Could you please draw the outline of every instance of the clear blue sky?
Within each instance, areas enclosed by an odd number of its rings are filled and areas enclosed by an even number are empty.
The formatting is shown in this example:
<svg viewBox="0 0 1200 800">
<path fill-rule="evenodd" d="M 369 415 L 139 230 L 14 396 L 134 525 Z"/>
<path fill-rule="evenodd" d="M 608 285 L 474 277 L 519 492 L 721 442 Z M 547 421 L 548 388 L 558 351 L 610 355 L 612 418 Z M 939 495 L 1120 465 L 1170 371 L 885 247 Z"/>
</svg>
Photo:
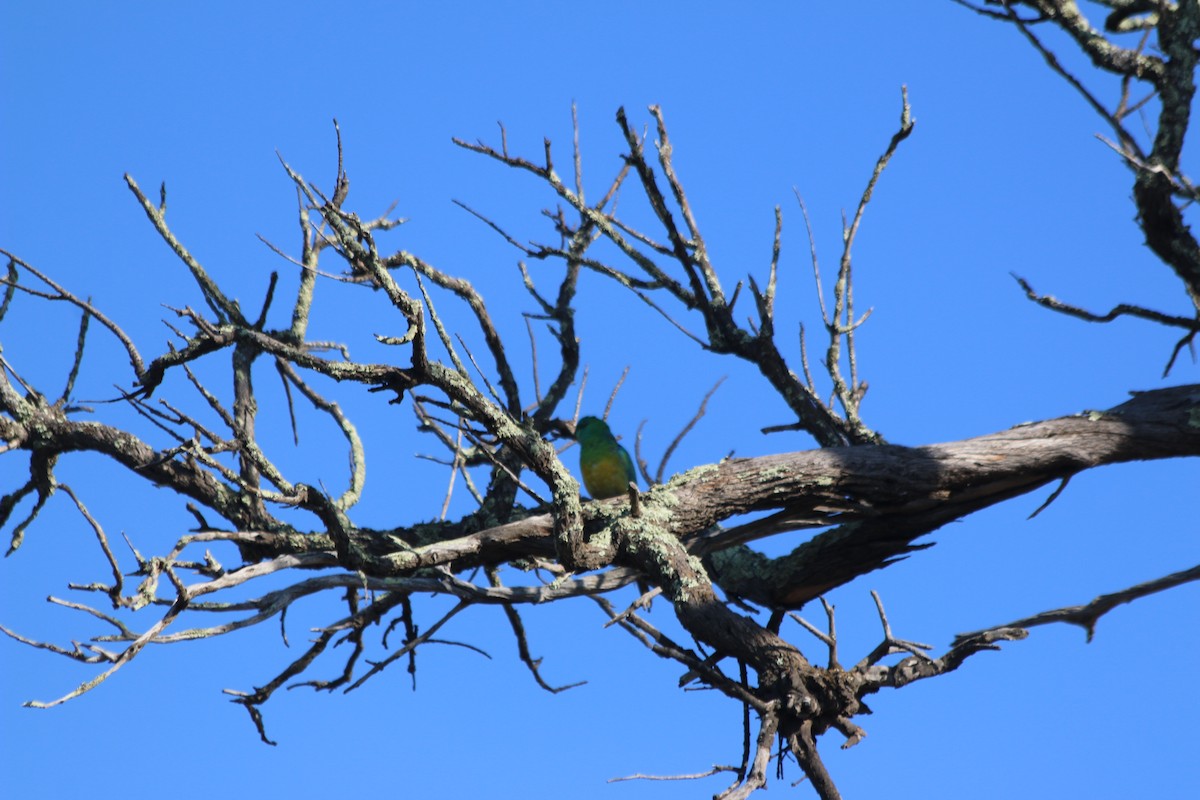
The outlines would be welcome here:
<svg viewBox="0 0 1200 800">
<path fill-rule="evenodd" d="M 297 251 L 294 193 L 274 153 L 326 188 L 334 175 L 333 117 L 343 128 L 353 209 L 372 217 L 394 200 L 408 222 L 383 245 L 406 248 L 478 285 L 517 352 L 525 353 L 524 296 L 511 249 L 451 203 L 455 198 L 494 215 L 522 239 L 550 237 L 538 211 L 552 200 L 529 179 L 453 147 L 451 136 L 496 142 L 501 119 L 511 148 L 536 157 L 547 135 L 568 164 L 571 101 L 579 106 L 586 176 L 595 192 L 617 167 L 622 144 L 612 116 L 621 104 L 640 127 L 650 103 L 662 104 L 700 223 L 728 286 L 769 263 L 773 205 L 785 208 L 779 335 L 793 359 L 796 322 L 818 320 L 794 186 L 805 196 L 827 272 L 837 263 L 840 226 L 898 120 L 901 84 L 907 84 L 918 126 L 889 169 L 868 212 L 856 254 L 857 301 L 876 310 L 859 338 L 867 421 L 897 444 L 942 442 L 1123 401 L 1126 391 L 1197 381 L 1200 371 L 1185 357 L 1168 380 L 1160 378 L 1174 335 L 1134 321 L 1094 327 L 1032 307 L 1008 274 L 1019 271 L 1039 289 L 1098 310 L 1126 301 L 1186 314 L 1182 289 L 1142 245 L 1129 198 L 1130 175 L 1093 135 L 1102 125 L 1016 33 L 949 3 L 759 3 L 747 12 L 694 4 L 423 3 L 6 4 L 0 26 L 0 242 L 108 312 L 152 355 L 165 347 L 164 308 L 201 301 L 120 180 L 128 171 L 150 192 L 165 180 L 173 229 L 244 306 L 257 308 L 273 269 L 292 287 L 295 272 L 254 237 Z M 708 797 L 727 781 L 605 784 L 610 776 L 698 772 L 740 757 L 740 709 L 719 696 L 677 690 L 679 668 L 648 653 L 583 600 L 525 611 L 532 647 L 551 683 L 589 682 L 556 697 L 539 690 L 521 665 L 499 609 L 477 608 L 449 623 L 444 635 L 487 649 L 493 659 L 446 645 L 421 651 L 416 693 L 402 669 L 388 672 L 347 696 L 282 691 L 264 710 L 276 748 L 261 745 L 245 713 L 220 692 L 263 684 L 298 654 L 309 628 L 335 618 L 332 603 L 312 600 L 289 616 L 290 651 L 272 624 L 210 642 L 152 648 L 97 691 L 50 712 L 20 708 L 21 701 L 59 697 L 95 672 L 5 639 L 0 644 L 0 786 L 9 797 L 56 798 L 105 787 L 169 790 L 174 797 L 356 795 L 645 798 Z M 1114 611 L 1089 645 L 1077 629 L 1042 628 L 949 676 L 872 698 L 866 741 L 844 754 L 828 736 L 822 752 L 847 798 L 917 791 L 927 797 L 1194 797 L 1200 790 L 1196 626 L 1200 587 L 1192 586 Z M 869 589 L 880 590 L 898 635 L 946 648 L 955 633 L 996 624 L 1192 566 L 1200 559 L 1197 462 L 1117 466 L 1081 475 L 1043 515 L 1026 520 L 1046 494 L 1021 498 L 941 530 L 936 548 L 835 591 L 844 657 L 851 664 L 878 642 Z M 785 411 L 750 369 L 705 354 L 633 299 L 586 275 L 578 318 L 592 381 L 585 408 L 596 413 L 625 365 L 632 368 L 611 420 L 627 441 L 647 418 L 646 451 L 657 456 L 717 377 L 730 375 L 671 470 L 714 461 L 732 450 L 745 456 L 811 447 L 801 435 L 762 437 L 757 429 L 786 421 Z M 105 579 L 104 564 L 87 527 L 60 494 L 16 554 L 0 563 L 0 622 L 26 635 L 62 643 L 102 631 L 88 618 L 42 602 L 68 583 Z M 370 438 L 361 523 L 402 524 L 435 516 L 444 471 L 410 457 L 431 447 L 413 432 L 411 412 L 342 387 L 337 395 Z M 64 458 L 58 475 L 77 489 L 116 541 L 124 530 L 145 554 L 162 552 L 193 523 L 180 505 L 87 457 Z M 24 298 L 0 329 L 5 357 L 35 383 L 57 392 L 69 367 L 77 316 Z M 396 325 L 377 295 L 324 285 L 312 335 L 345 340 L 357 356 L 383 357 L 369 335 Z M 310 429 L 299 453 L 282 455 L 304 481 L 344 485 L 344 458 L 336 440 Z M 117 349 L 96 330 L 76 397 L 94 400 L 131 379 Z M 274 378 L 263 371 L 264 434 L 282 450 L 287 433 Z M 24 457 L 0 457 L 3 488 L 18 481 Z M 333 677 L 342 667 L 335 652 L 310 677 Z M 788 633 L 817 659 L 818 646 L 795 627 Z M 813 796 L 773 781 L 770 795 Z M 425 626 L 445 602 L 420 602 Z M 557 267 L 536 264 L 534 275 L 550 285 Z M 651 617 L 670 628 L 669 608 L 658 604 Z"/>
</svg>

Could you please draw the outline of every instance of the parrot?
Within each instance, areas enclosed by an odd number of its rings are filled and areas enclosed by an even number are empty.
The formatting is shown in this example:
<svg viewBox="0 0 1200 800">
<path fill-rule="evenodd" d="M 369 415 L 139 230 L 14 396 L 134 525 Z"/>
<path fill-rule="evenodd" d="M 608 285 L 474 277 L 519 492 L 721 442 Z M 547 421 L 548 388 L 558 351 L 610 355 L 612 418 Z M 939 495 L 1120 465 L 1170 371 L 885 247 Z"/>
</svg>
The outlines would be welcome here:
<svg viewBox="0 0 1200 800">
<path fill-rule="evenodd" d="M 575 437 L 580 445 L 580 464 L 584 485 L 593 499 L 604 499 L 625 495 L 630 482 L 637 483 L 637 477 L 631 457 L 625 448 L 620 445 L 605 422 L 595 416 L 585 416 L 576 424 Z"/>
</svg>

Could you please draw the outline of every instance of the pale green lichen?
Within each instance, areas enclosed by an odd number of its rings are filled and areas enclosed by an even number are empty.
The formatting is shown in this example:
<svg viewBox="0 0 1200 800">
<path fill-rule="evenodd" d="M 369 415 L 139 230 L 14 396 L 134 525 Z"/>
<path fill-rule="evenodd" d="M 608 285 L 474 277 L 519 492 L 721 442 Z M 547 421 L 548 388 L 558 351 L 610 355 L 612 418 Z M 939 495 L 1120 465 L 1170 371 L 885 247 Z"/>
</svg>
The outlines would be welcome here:
<svg viewBox="0 0 1200 800">
<path fill-rule="evenodd" d="M 587 549 L 596 553 L 606 553 L 611 549 L 612 543 L 612 533 L 610 528 L 604 528 L 591 536 L 585 544 Z"/>
<path fill-rule="evenodd" d="M 672 550 L 682 547 L 678 542 L 665 528 L 671 517 L 670 504 L 644 501 L 650 499 L 643 496 L 642 514 L 638 517 L 625 517 L 619 523 L 622 534 L 629 547 L 643 558 L 648 558 L 654 562 L 654 570 L 664 578 L 664 593 L 673 602 L 689 602 L 694 599 L 696 592 L 707 593 L 712 591 L 701 561 L 693 556 L 687 556 L 688 570 L 677 569 Z"/>
<path fill-rule="evenodd" d="M 709 557 L 719 578 L 735 586 L 749 585 L 752 579 L 760 579 L 770 567 L 771 561 L 768 557 L 743 545 L 713 551 Z"/>
<path fill-rule="evenodd" d="M 668 484 L 655 486 L 641 494 L 644 503 L 665 508 L 675 508 L 680 504 L 680 500 L 672 489 L 671 484 L 675 479 L 673 478 Z"/>
<path fill-rule="evenodd" d="M 694 468 L 682 473 L 678 473 L 670 477 L 666 483 L 651 487 L 646 494 L 657 492 L 667 494 L 686 485 L 703 481 L 714 476 L 718 470 L 718 464 L 706 464 Z"/>
<path fill-rule="evenodd" d="M 759 480 L 763 483 L 771 483 L 788 477 L 792 474 L 792 470 L 784 466 L 780 465 L 770 467 L 759 471 Z"/>
<path fill-rule="evenodd" d="M 1200 428 L 1200 408 L 1194 408 L 1189 411 L 1187 423 L 1189 427 L 1195 427 Z"/>
</svg>

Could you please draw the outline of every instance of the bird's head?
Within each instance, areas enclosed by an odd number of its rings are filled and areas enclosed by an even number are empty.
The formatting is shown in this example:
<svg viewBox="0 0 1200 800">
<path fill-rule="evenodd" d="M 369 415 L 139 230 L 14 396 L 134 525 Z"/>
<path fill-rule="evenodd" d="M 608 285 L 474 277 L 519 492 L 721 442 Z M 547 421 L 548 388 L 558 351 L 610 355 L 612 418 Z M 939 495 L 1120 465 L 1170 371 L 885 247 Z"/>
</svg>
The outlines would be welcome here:
<svg viewBox="0 0 1200 800">
<path fill-rule="evenodd" d="M 601 441 L 614 438 L 611 431 L 605 421 L 593 416 L 585 416 L 580 419 L 575 428 L 575 438 L 582 443 Z"/>
</svg>

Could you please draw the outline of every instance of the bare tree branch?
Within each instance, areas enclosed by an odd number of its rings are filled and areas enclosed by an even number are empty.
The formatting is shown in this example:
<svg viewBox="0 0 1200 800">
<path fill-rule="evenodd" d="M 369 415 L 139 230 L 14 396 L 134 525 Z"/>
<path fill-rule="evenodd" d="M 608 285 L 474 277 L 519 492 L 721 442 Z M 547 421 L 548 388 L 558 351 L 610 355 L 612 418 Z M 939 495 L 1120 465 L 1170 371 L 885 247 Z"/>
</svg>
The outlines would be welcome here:
<svg viewBox="0 0 1200 800">
<path fill-rule="evenodd" d="M 914 447 L 887 445 L 864 422 L 855 333 L 868 316 L 855 310 L 852 250 L 883 170 L 914 126 L 905 90 L 900 122 L 843 229 L 839 268 L 827 305 L 811 225 L 804 207 L 818 305 L 829 339 L 824 365 L 830 382 L 819 397 L 801 328 L 798 375 L 775 339 L 784 220 L 776 207 L 766 275 L 729 275 L 715 261 L 680 173 L 662 109 L 652 105 L 653 143 L 619 110 L 622 163 L 608 179 L 587 192 L 577 110 L 572 108 L 572 187 L 557 174 L 550 140 L 530 159 L 510 153 L 503 126 L 498 148 L 456 140 L 458 145 L 540 181 L 556 204 L 542 213 L 553 244 L 531 243 L 461 203 L 526 259 L 553 262 L 552 278 L 517 265 L 532 311 L 489 305 L 471 281 L 406 250 L 385 250 L 386 234 L 404 222 L 391 212 L 366 220 L 349 208 L 350 182 L 336 120 L 337 164 L 332 190 L 324 191 L 280 159 L 297 196 L 298 252 L 268 245 L 300 274 L 289 298 L 273 273 L 251 319 L 167 225 L 165 187 L 155 204 L 128 175 L 127 184 L 154 227 L 198 285 L 206 305 L 169 308 L 173 339 L 147 363 L 126 333 L 98 310 L 10 253 L 0 320 L 15 303 L 67 302 L 82 313 L 59 392 L 42 392 L 0 353 L 0 457 L 29 461 L 8 472 L 0 512 L 14 552 L 61 488 L 94 534 L 105 580 L 68 585 L 100 602 L 50 601 L 103 622 L 105 632 L 68 647 L 0 628 L 11 639 L 103 670 L 45 707 L 61 704 L 95 688 L 153 644 L 212 638 L 280 620 L 302 600 L 333 598 L 338 610 L 272 679 L 251 691 L 228 690 L 269 744 L 261 707 L 282 687 L 348 692 L 400 662 L 416 682 L 418 649 L 445 643 L 490 656 L 475 644 L 436 637 L 458 615 L 475 606 L 501 606 L 520 659 L 541 688 L 562 691 L 544 679 L 523 620 L 539 604 L 586 596 L 603 608 L 607 623 L 680 667 L 680 686 L 716 690 L 742 707 L 740 764 L 679 778 L 734 772 L 737 780 L 718 797 L 742 798 L 767 785 L 770 758 L 794 759 L 822 799 L 839 796 L 816 746 L 822 734 L 837 732 L 846 748 L 862 740 L 865 695 L 954 671 L 972 655 L 1027 636 L 1024 628 L 1064 620 L 1089 630 L 1114 606 L 1200 579 L 1200 566 L 1067 608 L 960 636 L 943 656 L 896 634 L 877 594 L 881 642 L 843 669 L 832 605 L 824 631 L 789 612 L 860 576 L 930 547 L 920 538 L 970 513 L 1058 482 L 1050 503 L 1079 471 L 1128 461 L 1200 456 L 1200 385 L 1139 392 L 1122 404 L 952 442 Z M 578 281 L 584 269 L 624 286 L 710 353 L 738 358 L 753 366 L 789 412 L 773 430 L 806 430 L 820 449 L 724 460 L 666 478 L 666 463 L 703 414 L 716 385 L 662 455 L 653 479 L 637 444 L 648 491 L 587 503 L 559 454 L 579 418 L 588 372 L 580 362 Z M 1196 54 L 1182 44 L 1200 25 L 1190 4 L 1162 4 L 1146 14 L 1111 14 L 1105 28 L 1146 32 L 1135 50 L 1113 45 L 1066 0 L 1033 0 L 980 10 L 1017 27 L 1114 128 L 1119 152 L 1134 172 L 1134 192 L 1147 242 L 1194 294 L 1200 256 L 1178 206 L 1195 196 L 1179 166 Z M 356 507 L 366 485 L 370 453 L 342 398 L 357 392 L 412 405 L 416 426 L 433 448 L 421 457 L 449 469 L 438 514 L 402 509 L 384 528 L 364 525 Z M 117 554 L 80 488 L 59 483 L 57 466 L 80 452 L 183 499 L 197 527 L 160 549 Z M 312 484 L 259 431 L 285 414 L 299 449 L 299 425 L 316 416 L 336 426 L 349 460 L 344 489 Z M 385 361 L 352 359 L 360 344 L 307 338 L 326 280 L 374 299 L 388 315 L 364 340 L 388 346 Z M 115 336 L 133 368 L 133 385 L 112 401 L 134 420 L 122 425 L 69 404 L 95 333 Z M 1123 87 L 1112 112 L 1056 61 L 1032 27 L 1056 24 Z M 1171 361 L 1200 331 L 1194 318 L 1122 304 L 1101 316 L 1036 293 L 1018 278 L 1031 300 L 1093 322 L 1129 315 L 1184 331 Z M 523 314 L 532 363 L 532 386 L 524 386 L 497 312 Z M 1151 148 L 1124 127 L 1135 109 L 1153 107 L 1132 92 L 1137 82 L 1148 84 L 1161 106 Z M 770 558 L 746 546 L 757 540 L 800 529 L 812 532 L 787 555 Z M 619 191 L 630 183 L 650 207 L 647 227 L 618 212 Z M 828 651 L 819 667 L 781 628 L 793 618 Z M 263 362 L 279 375 L 284 391 L 269 398 L 252 381 Z M 453 519 L 451 499 L 460 479 L 476 501 L 469 512 Z M 668 603 L 683 637 L 647 613 L 656 596 Z M 334 651 L 342 658 L 331 674 L 312 678 L 317 659 Z M 622 611 L 610 594 L 636 582 L 640 595 Z M 734 307 L 746 286 L 756 307 L 739 322 Z M 285 328 L 266 324 L 276 303 L 291 306 Z M 464 304 L 471 333 L 452 326 L 455 304 Z M 166 395 L 180 385 L 196 409 Z M 228 389 L 207 381 L 218 366 Z M 429 614 L 426 593 L 445 598 Z"/>
</svg>

